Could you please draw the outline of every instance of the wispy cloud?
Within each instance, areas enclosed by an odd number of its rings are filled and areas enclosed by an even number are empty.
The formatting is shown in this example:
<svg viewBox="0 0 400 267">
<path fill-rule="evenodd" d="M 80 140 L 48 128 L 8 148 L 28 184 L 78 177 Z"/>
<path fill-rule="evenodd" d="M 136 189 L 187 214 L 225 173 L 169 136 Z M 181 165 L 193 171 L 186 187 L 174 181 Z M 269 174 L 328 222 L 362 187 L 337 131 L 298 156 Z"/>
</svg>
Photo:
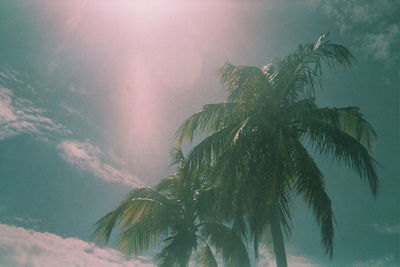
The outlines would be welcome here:
<svg viewBox="0 0 400 267">
<path fill-rule="evenodd" d="M 53 120 L 45 115 L 45 110 L 37 108 L 34 106 L 33 102 L 27 99 L 16 97 L 12 91 L 6 88 L 0 88 L 0 140 L 21 134 L 26 133 L 32 134 L 41 137 L 48 137 L 49 134 L 53 134 L 55 133 L 64 135 L 72 133 L 66 127 L 53 121 Z"/>
<path fill-rule="evenodd" d="M 96 176 L 106 181 L 111 182 L 117 182 L 122 183 L 128 185 L 132 187 L 139 187 L 144 185 L 141 180 L 133 175 L 125 171 L 117 169 L 110 165 L 106 163 L 104 159 L 105 155 L 99 148 L 87 142 L 83 142 L 75 140 L 65 140 L 58 145 L 61 156 L 68 162 L 86 171 L 90 172 Z"/>
<path fill-rule="evenodd" d="M 382 224 L 374 223 L 376 224 L 372 224 L 372 226 L 374 229 L 376 231 L 383 234 L 394 235 L 400 235 L 400 224 L 394 225 Z"/>
<path fill-rule="evenodd" d="M 373 259 L 366 261 L 357 261 L 352 264 L 351 267 L 394 267 L 398 266 L 398 258 L 396 259 L 395 255 L 391 254 L 390 254 L 374 259 Z"/>
<path fill-rule="evenodd" d="M 2 84 L 7 83 L 10 81 L 20 84 L 22 84 L 24 83 L 18 76 L 21 74 L 12 68 L 3 66 L 3 67 L 0 68 L 1 69 L 0 74 L 0 83 Z"/>
<path fill-rule="evenodd" d="M 388 27 L 384 29 L 384 31 L 377 33 L 373 33 L 367 34 L 362 38 L 365 44 L 365 48 L 366 52 L 371 52 L 375 59 L 385 59 L 390 57 L 394 49 L 394 45 L 399 43 L 400 39 L 400 27 L 397 25 L 391 24 L 393 25 L 388 25 Z"/>
<path fill-rule="evenodd" d="M 127 267 L 130 266 L 147 267 L 154 266 L 147 258 L 143 257 L 130 261 L 125 260 L 121 254 L 116 250 L 105 248 L 100 248 L 91 243 L 86 242 L 76 238 L 64 238 L 51 233 L 44 233 L 10 225 L 0 224 L 0 266 L 94 266 L 98 267 L 105 266 L 123 266 Z"/>
<path fill-rule="evenodd" d="M 375 59 L 383 60 L 394 57 L 399 57 L 394 54 L 398 51 L 398 44 L 400 40 L 400 31 L 397 23 L 400 7 L 396 1 L 390 0 L 368 0 L 362 1 L 334 0 L 330 1 L 324 0 L 320 1 L 326 14 L 332 17 L 339 29 L 343 33 L 349 33 L 353 35 L 353 39 L 357 40 L 357 47 L 364 51 L 366 56 L 369 56 Z"/>
<path fill-rule="evenodd" d="M 365 26 L 379 26 L 373 24 L 378 24 L 382 19 L 388 16 L 395 15 L 398 8 L 396 1 L 388 0 L 372 0 L 358 1 L 352 0 L 348 1 L 344 0 L 333 0 L 329 1 L 323 0 L 321 1 L 324 5 L 324 8 L 327 14 L 335 17 L 335 21 L 342 31 L 347 31 L 351 30 L 356 27 Z"/>
<path fill-rule="evenodd" d="M 83 95 L 86 95 L 90 93 L 86 90 L 81 88 L 79 88 L 73 85 L 70 85 L 68 89 L 72 92 L 75 93 Z"/>
<path fill-rule="evenodd" d="M 72 132 L 65 126 L 56 122 L 46 115 L 46 110 L 36 107 L 34 103 L 29 99 L 18 97 L 14 92 L 9 89 L 4 87 L 0 87 L 0 141 L 9 138 L 22 134 L 29 134 L 38 139 L 46 141 L 51 138 L 54 141 L 67 136 L 72 136 Z M 88 142 L 84 142 L 75 140 L 65 140 L 57 145 L 61 155 L 65 160 L 81 169 L 91 172 L 96 176 L 107 181 L 123 183 L 132 187 L 142 186 L 143 184 L 138 178 L 126 171 L 116 168 L 104 161 L 105 155 L 99 148 L 94 146 Z M 85 120 L 79 111 L 67 105 L 61 105 L 62 108 L 69 113 L 77 116 L 83 120 Z M 7 72 L 2 72 L 6 78 L 18 81 L 17 73 L 10 70 Z"/>
</svg>

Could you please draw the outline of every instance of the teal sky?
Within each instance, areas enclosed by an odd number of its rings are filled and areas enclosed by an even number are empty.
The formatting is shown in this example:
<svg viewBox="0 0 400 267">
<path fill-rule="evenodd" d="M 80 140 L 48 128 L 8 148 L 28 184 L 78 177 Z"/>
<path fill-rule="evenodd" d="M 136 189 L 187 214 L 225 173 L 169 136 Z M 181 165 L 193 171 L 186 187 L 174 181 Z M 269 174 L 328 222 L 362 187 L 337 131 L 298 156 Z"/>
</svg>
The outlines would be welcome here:
<svg viewBox="0 0 400 267">
<path fill-rule="evenodd" d="M 297 1 L 167 1 L 89 0 L 18 0 L 0 2 L 0 266 L 152 266 L 147 256 L 128 262 L 112 249 L 100 248 L 89 242 L 94 223 L 117 204 L 128 190 L 141 185 L 151 186 L 170 173 L 168 151 L 175 144 L 173 136 L 181 122 L 205 104 L 221 100 L 224 94 L 219 88 L 217 70 L 227 60 L 234 64 L 264 66 L 274 58 L 287 55 L 301 43 L 315 41 L 320 34 L 328 32 L 333 40 L 348 47 L 358 60 L 351 70 L 324 74 L 324 90 L 317 93 L 320 106 L 358 106 L 378 132 L 379 142 L 371 153 L 380 164 L 378 168 L 381 185 L 378 197 L 374 199 L 366 184 L 345 166 L 338 166 L 329 158 L 317 158 L 326 177 L 336 219 L 335 246 L 332 260 L 323 254 L 318 229 L 309 210 L 298 201 L 295 209 L 294 232 L 287 244 L 290 266 L 400 266 L 400 179 L 399 157 L 400 149 L 399 119 L 400 79 L 400 6 L 396 0 L 332 1 L 317 0 Z M 275 264 L 269 255 L 265 253 L 261 263 Z"/>
</svg>

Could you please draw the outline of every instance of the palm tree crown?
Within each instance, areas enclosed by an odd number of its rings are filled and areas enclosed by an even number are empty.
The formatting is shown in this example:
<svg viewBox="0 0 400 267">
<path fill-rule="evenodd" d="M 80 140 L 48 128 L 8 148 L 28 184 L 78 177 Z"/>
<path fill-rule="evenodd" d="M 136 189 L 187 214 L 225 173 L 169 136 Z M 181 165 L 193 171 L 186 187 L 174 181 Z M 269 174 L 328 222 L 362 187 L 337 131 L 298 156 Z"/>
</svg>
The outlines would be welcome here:
<svg viewBox="0 0 400 267">
<path fill-rule="evenodd" d="M 271 234 L 278 266 L 287 266 L 282 229 L 289 235 L 292 227 L 292 199 L 294 195 L 301 195 L 306 204 L 311 208 L 317 222 L 321 228 L 322 243 L 328 254 L 332 255 L 334 231 L 334 217 L 329 197 L 326 191 L 324 176 L 311 156 L 309 150 L 310 148 L 324 156 L 330 156 L 338 163 L 343 163 L 351 167 L 360 177 L 368 182 L 373 194 L 376 195 L 379 183 L 375 168 L 375 161 L 368 152 L 376 141 L 376 133 L 356 107 L 334 108 L 325 107 L 320 109 L 315 102 L 315 90 L 321 86 L 322 68 L 326 64 L 332 71 L 341 68 L 349 68 L 354 60 L 350 52 L 343 46 L 331 43 L 325 36 L 321 36 L 315 44 L 300 45 L 297 51 L 262 68 L 246 66 L 237 66 L 227 63 L 221 68 L 221 82 L 227 93 L 226 101 L 220 103 L 205 105 L 201 111 L 191 116 L 182 124 L 177 133 L 177 138 L 180 144 L 185 140 L 191 142 L 195 136 L 207 136 L 189 152 L 182 174 L 189 177 L 202 172 L 207 172 L 213 187 L 224 195 L 217 204 L 220 208 L 219 219 L 231 221 L 234 229 L 244 237 L 253 239 L 255 253 L 258 254 L 258 243 Z"/>
<path fill-rule="evenodd" d="M 245 246 L 233 230 L 222 224 L 208 220 L 207 211 L 209 205 L 206 198 L 202 197 L 203 191 L 207 189 L 203 178 L 193 179 L 183 179 L 180 175 L 180 167 L 175 174 L 163 180 L 154 188 L 141 188 L 132 190 L 118 206 L 98 221 L 95 236 L 103 239 L 108 242 L 112 231 L 117 225 L 123 229 L 119 236 L 118 246 L 128 255 L 136 256 L 152 247 L 161 247 L 160 252 L 154 257 L 160 266 L 173 267 L 187 267 L 193 251 L 197 251 L 197 262 L 199 266 L 210 267 L 218 266 L 214 254 L 215 250 L 228 266 L 250 266 L 249 260 Z M 185 164 L 181 149 L 175 149 L 172 154 L 174 163 Z"/>
</svg>

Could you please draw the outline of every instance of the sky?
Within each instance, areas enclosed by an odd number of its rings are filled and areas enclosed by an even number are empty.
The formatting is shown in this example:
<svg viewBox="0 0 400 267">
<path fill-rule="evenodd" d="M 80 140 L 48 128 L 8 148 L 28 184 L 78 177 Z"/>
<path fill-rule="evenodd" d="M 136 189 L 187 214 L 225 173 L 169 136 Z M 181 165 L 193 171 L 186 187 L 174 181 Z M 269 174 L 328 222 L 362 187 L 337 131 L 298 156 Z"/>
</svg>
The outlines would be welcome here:
<svg viewBox="0 0 400 267">
<path fill-rule="evenodd" d="M 319 231 L 310 211 L 298 200 L 295 205 L 294 232 L 286 244 L 290 266 L 400 266 L 400 180 L 399 155 L 400 149 L 399 118 L 400 104 L 400 6 L 396 0 L 355 0 L 257 1 L 105 0 L 18 0 L 0 2 L 0 266 L 153 266 L 147 255 L 128 262 L 112 245 L 96 244 L 90 238 L 95 222 L 113 208 L 131 188 L 151 186 L 173 171 L 169 166 L 169 149 L 175 145 L 174 134 L 183 120 L 206 104 L 221 101 L 224 95 L 218 80 L 218 68 L 225 62 L 241 65 L 262 66 L 295 50 L 300 43 L 313 42 L 323 33 L 328 33 L 332 40 L 349 48 L 358 61 L 351 70 L 334 73 L 325 72 L 323 90 L 316 93 L 319 106 L 358 106 L 377 131 L 380 140 L 371 153 L 379 163 L 378 170 L 381 186 L 377 197 L 373 198 L 366 184 L 345 166 L 337 166 L 330 158 L 316 158 L 325 175 L 336 219 L 334 254 L 332 260 L 324 254 L 320 244 Z M 259 266 L 275 266 L 272 257 L 265 249 Z"/>
</svg>

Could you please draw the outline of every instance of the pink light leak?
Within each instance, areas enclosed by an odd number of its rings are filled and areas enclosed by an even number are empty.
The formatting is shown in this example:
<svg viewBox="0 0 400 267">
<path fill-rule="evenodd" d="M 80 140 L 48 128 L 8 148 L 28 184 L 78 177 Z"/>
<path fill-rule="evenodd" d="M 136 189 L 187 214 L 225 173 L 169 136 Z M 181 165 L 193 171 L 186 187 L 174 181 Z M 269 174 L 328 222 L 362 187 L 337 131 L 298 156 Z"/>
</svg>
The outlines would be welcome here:
<svg viewBox="0 0 400 267">
<path fill-rule="evenodd" d="M 229 59 L 240 40 L 246 39 L 244 27 L 236 20 L 240 8 L 231 1 L 207 1 L 149 0 L 145 1 L 123 0 L 106 1 L 90 0 L 84 1 L 72 0 L 64 4 L 50 4 L 66 16 L 64 27 L 67 36 L 75 35 L 75 38 L 66 37 L 66 41 L 60 45 L 59 51 L 68 49 L 68 45 L 73 45 L 70 40 L 78 41 L 91 52 L 95 51 L 97 61 L 101 58 L 108 71 L 112 86 L 109 96 L 108 105 L 110 131 L 115 138 L 113 141 L 118 148 L 122 157 L 126 157 L 140 166 L 153 166 L 155 161 L 160 160 L 164 167 L 167 162 L 167 152 L 173 144 L 173 134 L 184 118 L 194 111 L 192 107 L 196 102 L 199 109 L 199 98 L 216 97 L 211 94 L 207 95 L 197 89 L 205 86 L 205 80 L 216 80 L 216 71 L 219 66 Z"/>
</svg>

